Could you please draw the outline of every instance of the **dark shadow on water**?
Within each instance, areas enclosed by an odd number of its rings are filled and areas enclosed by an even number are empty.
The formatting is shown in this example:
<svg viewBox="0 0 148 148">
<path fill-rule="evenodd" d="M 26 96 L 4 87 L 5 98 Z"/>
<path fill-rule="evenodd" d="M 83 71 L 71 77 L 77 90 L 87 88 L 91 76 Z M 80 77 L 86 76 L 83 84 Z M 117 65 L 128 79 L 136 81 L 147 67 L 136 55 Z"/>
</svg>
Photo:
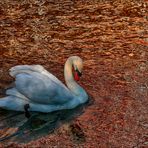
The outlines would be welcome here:
<svg viewBox="0 0 148 148">
<path fill-rule="evenodd" d="M 8 111 L 4 110 L 0 110 L 0 142 L 6 144 L 7 144 L 10 142 L 22 143 L 26 143 L 33 140 L 37 139 L 43 136 L 47 135 L 51 133 L 56 129 L 62 124 L 69 122 L 73 119 L 81 115 L 85 110 L 85 108 L 93 103 L 93 101 L 92 97 L 90 97 L 88 102 L 87 102 L 84 104 L 80 105 L 74 109 L 67 110 L 63 110 L 50 113 L 42 113 L 32 112 L 31 114 L 32 116 L 28 119 L 25 117 L 23 113 L 17 112 Z M 2 131 L 2 135 L 1 133 Z"/>
</svg>

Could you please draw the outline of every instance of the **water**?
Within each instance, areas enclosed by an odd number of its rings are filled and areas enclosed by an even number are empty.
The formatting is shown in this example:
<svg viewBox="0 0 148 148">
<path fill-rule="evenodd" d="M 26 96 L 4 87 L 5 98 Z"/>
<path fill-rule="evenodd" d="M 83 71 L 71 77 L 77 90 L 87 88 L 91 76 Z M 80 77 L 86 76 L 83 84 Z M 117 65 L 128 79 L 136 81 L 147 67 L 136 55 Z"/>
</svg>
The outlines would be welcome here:
<svg viewBox="0 0 148 148">
<path fill-rule="evenodd" d="M 56 130 L 56 134 L 49 134 L 47 137 L 29 142 L 27 146 L 37 145 L 39 146 L 43 144 L 48 147 L 61 147 L 61 145 L 67 147 L 93 147 L 142 147 L 146 146 L 147 137 L 147 133 L 146 129 L 147 125 L 148 103 L 147 105 L 148 91 L 148 72 L 147 25 L 147 5 L 145 0 L 127 0 L 123 1 L 119 0 L 110 1 L 106 0 L 66 1 L 59 1 L 51 0 L 50 2 L 34 1 L 9 1 L 1 1 L 1 20 L 2 18 L 1 43 L 2 47 L 0 50 L 0 88 L 7 87 L 13 80 L 8 74 L 8 69 L 14 65 L 23 64 L 40 64 L 64 82 L 63 71 L 64 64 L 67 58 L 72 55 L 79 55 L 84 61 L 84 67 L 82 79 L 79 83 L 90 93 L 96 102 L 87 108 L 83 114 L 72 121 L 75 123 L 79 122 L 81 128 L 85 134 L 85 141 L 80 145 L 74 140 L 69 131 L 60 129 Z M 26 121 L 23 115 L 18 115 L 18 120 L 23 122 L 23 125 Z M 4 111 L 0 113 L 0 118 L 5 118 L 7 114 Z M 1 135 L 7 135 L 7 129 L 5 130 L 0 130 Z M 12 128 L 13 133 L 18 129 Z M 44 121 L 40 123 L 45 124 Z"/>
<path fill-rule="evenodd" d="M 54 132 L 54 130 L 57 130 L 59 126 L 63 125 L 61 124 L 69 123 L 75 118 L 79 116 L 84 112 L 86 107 L 91 104 L 92 104 L 92 99 L 90 100 L 91 99 L 84 104 L 80 105 L 77 107 L 73 109 L 67 110 L 63 110 L 50 113 L 43 113 L 31 112 L 31 116 L 28 120 L 24 115 L 24 113 L 20 112 L 9 111 L 3 110 L 1 109 L 0 115 L 1 113 L 0 122 L 0 127 L 1 133 L 0 142 L 7 143 L 7 144 L 12 142 L 19 143 L 24 143 L 37 139 Z"/>
</svg>

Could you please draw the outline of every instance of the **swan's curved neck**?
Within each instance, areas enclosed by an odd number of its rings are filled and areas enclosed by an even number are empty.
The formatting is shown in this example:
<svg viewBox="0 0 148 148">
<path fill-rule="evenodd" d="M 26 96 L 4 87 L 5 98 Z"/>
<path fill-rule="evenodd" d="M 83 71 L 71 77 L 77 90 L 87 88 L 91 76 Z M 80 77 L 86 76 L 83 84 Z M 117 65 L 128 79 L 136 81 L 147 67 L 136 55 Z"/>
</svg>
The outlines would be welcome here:
<svg viewBox="0 0 148 148">
<path fill-rule="evenodd" d="M 73 94 L 74 92 L 74 96 L 82 102 L 85 102 L 88 98 L 88 96 L 84 89 L 79 85 L 78 85 L 74 79 L 72 71 L 73 61 L 73 59 L 69 58 L 66 62 L 64 68 L 64 75 L 66 83 L 66 84 L 68 87 L 72 92 Z"/>
</svg>

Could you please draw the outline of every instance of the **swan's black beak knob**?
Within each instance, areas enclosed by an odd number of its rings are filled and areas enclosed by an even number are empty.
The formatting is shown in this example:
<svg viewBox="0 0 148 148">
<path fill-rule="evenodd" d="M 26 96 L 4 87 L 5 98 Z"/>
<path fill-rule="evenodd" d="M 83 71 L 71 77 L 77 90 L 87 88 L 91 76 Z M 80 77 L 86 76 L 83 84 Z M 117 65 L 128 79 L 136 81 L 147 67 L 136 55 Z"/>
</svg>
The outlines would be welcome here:
<svg viewBox="0 0 148 148">
<path fill-rule="evenodd" d="M 82 74 L 77 68 L 76 71 L 79 77 L 83 76 L 82 75 Z"/>
</svg>

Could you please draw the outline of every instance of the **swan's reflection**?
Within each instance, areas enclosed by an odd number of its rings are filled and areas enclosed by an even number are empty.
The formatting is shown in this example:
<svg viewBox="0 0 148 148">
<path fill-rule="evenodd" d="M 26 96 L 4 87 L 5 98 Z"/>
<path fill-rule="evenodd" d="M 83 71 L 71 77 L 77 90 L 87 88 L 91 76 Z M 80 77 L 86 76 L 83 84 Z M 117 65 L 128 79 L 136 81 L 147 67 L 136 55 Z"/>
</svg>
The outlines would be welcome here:
<svg viewBox="0 0 148 148">
<path fill-rule="evenodd" d="M 0 110 L 0 141 L 4 143 L 7 142 L 7 143 L 10 142 L 25 143 L 30 141 L 41 137 L 50 133 L 51 133 L 62 124 L 70 121 L 74 118 L 82 114 L 83 113 L 85 108 L 92 103 L 92 99 L 88 99 L 90 100 L 84 104 L 79 106 L 74 109 L 64 110 L 54 112 L 45 114 L 46 113 L 41 113 L 33 112 L 32 111 L 31 116 L 29 119 L 25 118 L 24 114 L 19 112 L 15 112 L 3 110 Z"/>
</svg>

